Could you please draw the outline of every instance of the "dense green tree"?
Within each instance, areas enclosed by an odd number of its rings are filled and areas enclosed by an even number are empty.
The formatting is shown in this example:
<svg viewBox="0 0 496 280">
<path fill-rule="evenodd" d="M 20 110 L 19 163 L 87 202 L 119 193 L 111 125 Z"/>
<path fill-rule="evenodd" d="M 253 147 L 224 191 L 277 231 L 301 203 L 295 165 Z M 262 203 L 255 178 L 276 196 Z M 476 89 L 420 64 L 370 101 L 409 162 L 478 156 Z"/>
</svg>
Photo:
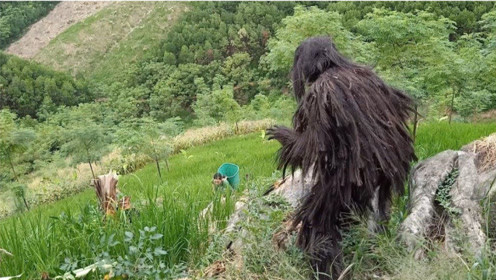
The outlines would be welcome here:
<svg viewBox="0 0 496 280">
<path fill-rule="evenodd" d="M 450 40 L 455 40 L 464 34 L 472 33 L 481 31 L 481 26 L 479 22 L 484 14 L 495 8 L 495 2 L 467 1 L 460 2 L 438 1 L 395 1 L 397 2 L 389 1 L 376 2 L 370 1 L 340 1 L 338 2 L 331 2 L 328 7 L 329 10 L 338 12 L 343 15 L 343 23 L 345 27 L 352 31 L 356 31 L 355 26 L 359 21 L 365 18 L 367 14 L 372 12 L 374 8 L 385 9 L 406 13 L 414 13 L 417 11 L 426 11 L 431 13 L 438 17 L 442 16 L 456 23 L 457 28 L 450 31 Z"/>
<path fill-rule="evenodd" d="M 234 85 L 234 93 L 235 99 L 239 102 L 243 104 L 247 104 L 253 97 L 257 93 L 256 74 L 254 70 L 249 67 L 251 62 L 251 58 L 249 54 L 244 52 L 242 53 L 237 53 L 227 58 L 222 65 L 221 72 L 226 79 L 226 82 Z"/>
<path fill-rule="evenodd" d="M 404 90 L 417 100 L 414 121 L 414 135 L 415 135 L 418 116 L 417 109 L 428 96 L 432 71 L 436 68 L 443 67 L 443 69 L 436 69 L 436 73 L 444 72 L 447 60 L 454 55 L 452 45 L 449 41 L 449 35 L 454 26 L 452 21 L 444 18 L 439 18 L 429 13 L 422 11 L 415 13 L 404 13 L 382 9 L 376 9 L 371 13 L 367 14 L 357 25 L 358 31 L 363 34 L 365 39 L 373 42 L 376 47 L 376 54 L 372 63 L 379 74 L 394 86 Z M 459 67 L 450 69 L 457 72 Z"/>
<path fill-rule="evenodd" d="M 53 110 L 55 106 L 63 105 L 72 106 L 80 103 L 92 101 L 93 97 L 86 82 L 73 79 L 69 74 L 54 71 L 39 64 L 28 61 L 12 56 L 0 52 L 0 108 L 9 108 L 19 116 L 22 117 L 28 115 L 32 117 L 36 117 L 43 104 L 43 110 L 42 114 L 46 114 L 48 109 Z"/>
<path fill-rule="evenodd" d="M 218 123 L 220 121 L 225 121 L 232 122 L 236 124 L 241 120 L 241 108 L 234 98 L 234 89 L 232 85 L 227 85 L 222 88 L 215 89 L 210 92 L 197 95 L 197 100 L 193 106 L 194 111 L 197 117 L 196 123 L 200 125 L 210 125 Z"/>
<path fill-rule="evenodd" d="M 103 156 L 105 149 L 105 136 L 103 128 L 95 123 L 82 120 L 80 123 L 74 123 L 69 127 L 66 130 L 68 142 L 61 146 L 62 150 L 72 156 L 73 163 L 77 163 L 84 162 L 88 163 L 92 174 L 93 178 L 96 179 L 92 163 L 98 160 Z"/>
<path fill-rule="evenodd" d="M 486 71 L 480 75 L 479 79 L 484 85 L 492 94 L 491 108 L 496 108 L 496 9 L 494 9 L 488 13 L 483 15 L 481 23 L 484 32 L 480 35 L 485 37 L 483 41 L 482 54 L 484 57 L 486 67 Z"/>
<path fill-rule="evenodd" d="M 191 106 L 196 98 L 198 91 L 198 89 L 194 82 L 198 78 L 204 78 L 205 83 L 212 80 L 211 76 L 212 71 L 206 66 L 195 64 L 180 64 L 177 68 L 172 71 L 167 77 L 157 82 L 151 95 L 150 104 L 151 110 L 150 115 L 156 119 L 162 121 L 168 118 L 178 116 L 186 118 L 192 113 Z"/>
<path fill-rule="evenodd" d="M 83 162 L 88 163 L 94 179 L 96 176 L 93 167 L 93 162 L 100 160 L 103 155 L 108 151 L 108 137 L 111 132 L 104 126 L 106 119 L 105 114 L 102 109 L 98 104 L 90 104 L 88 105 L 81 105 L 75 109 L 62 111 L 57 116 L 58 120 L 55 120 L 63 129 L 62 135 L 64 143 L 60 146 L 61 151 L 71 156 L 74 164 Z"/>
<path fill-rule="evenodd" d="M 265 62 L 273 75 L 287 79 L 288 71 L 291 69 L 295 51 L 298 45 L 305 39 L 312 36 L 331 36 L 337 47 L 344 55 L 352 57 L 359 62 L 366 62 L 370 58 L 372 46 L 364 43 L 342 25 L 342 18 L 340 14 L 335 12 L 329 12 L 313 7 L 308 8 L 299 6 L 295 8 L 294 15 L 283 19 L 281 28 L 277 30 L 276 36 L 269 40 L 268 46 L 270 50 L 265 59 Z"/>
</svg>

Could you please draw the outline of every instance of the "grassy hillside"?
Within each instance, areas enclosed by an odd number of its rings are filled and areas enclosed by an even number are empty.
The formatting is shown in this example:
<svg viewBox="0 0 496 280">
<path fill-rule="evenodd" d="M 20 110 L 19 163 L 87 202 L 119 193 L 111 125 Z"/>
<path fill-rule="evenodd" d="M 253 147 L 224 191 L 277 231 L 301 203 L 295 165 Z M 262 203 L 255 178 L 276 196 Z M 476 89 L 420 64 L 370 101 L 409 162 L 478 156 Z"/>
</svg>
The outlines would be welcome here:
<svg viewBox="0 0 496 280">
<path fill-rule="evenodd" d="M 35 56 L 35 60 L 59 70 L 65 70 L 75 74 L 84 74 L 88 77 L 98 80 L 114 81 L 119 78 L 119 74 L 125 72 L 128 64 L 143 56 L 144 52 L 158 44 L 165 36 L 168 29 L 186 6 L 182 3 L 166 2 L 116 2 L 83 21 L 74 25 L 58 36 L 46 47 Z"/>
<path fill-rule="evenodd" d="M 274 156 L 278 146 L 274 141 L 269 142 L 262 139 L 258 133 L 244 136 L 238 136 L 202 146 L 189 149 L 183 153 L 172 156 L 170 160 L 171 170 L 165 174 L 164 182 L 159 181 L 154 165 L 149 165 L 137 172 L 120 178 L 119 187 L 126 195 L 130 195 L 137 212 L 131 215 L 131 223 L 128 217 L 122 216 L 113 220 L 103 221 L 96 207 L 96 200 L 94 192 L 90 190 L 50 205 L 41 206 L 32 211 L 8 218 L 0 222 L 0 247 L 13 253 L 14 257 L 4 257 L 0 263 L 1 276 L 23 273 L 25 279 L 38 278 L 45 271 L 52 277 L 67 270 L 92 264 L 103 259 L 114 260 L 119 256 L 130 254 L 129 246 L 137 246 L 139 240 L 127 240 L 125 232 L 129 232 L 136 237 L 147 227 L 157 227 L 156 232 L 163 236 L 148 244 L 146 248 L 160 248 L 168 252 L 165 256 L 155 256 L 148 263 L 157 266 L 161 263 L 172 269 L 160 275 L 176 276 L 184 269 L 183 265 L 187 265 L 191 268 L 206 260 L 201 257 L 206 253 L 216 255 L 208 245 L 209 241 L 208 228 L 212 221 L 223 227 L 234 202 L 220 203 L 219 197 L 213 193 L 210 181 L 218 166 L 224 162 L 235 162 L 241 167 L 242 188 L 261 189 L 274 180 Z M 457 149 L 466 143 L 496 131 L 496 124 L 459 124 L 434 123 L 420 125 L 416 149 L 419 157 L 424 158 L 446 149 Z M 211 219 L 199 219 L 198 214 L 212 200 L 215 206 Z M 255 245 L 254 250 L 268 250 Z M 274 230 L 268 227 L 262 232 Z M 394 212 L 393 218 L 401 215 Z M 388 239 L 389 246 L 395 243 Z M 271 273 L 279 273 L 276 268 Z M 264 265 L 270 266 L 270 262 Z"/>
<path fill-rule="evenodd" d="M 63 272 L 60 268 L 67 258 L 72 261 L 77 261 L 79 267 L 94 263 L 105 251 L 114 256 L 125 255 L 124 231 L 133 232 L 134 236 L 140 236 L 139 231 L 147 227 L 157 227 L 157 231 L 164 235 L 155 245 L 162 248 L 169 253 L 159 260 L 169 267 L 186 262 L 194 262 L 205 252 L 208 238 L 207 233 L 208 221 L 198 219 L 198 213 L 212 201 L 216 199 L 211 187 L 211 177 L 223 162 L 233 162 L 239 165 L 243 188 L 264 177 L 270 177 L 274 169 L 274 154 L 277 148 L 276 143 L 262 140 L 259 134 L 240 136 L 220 141 L 200 147 L 189 149 L 186 153 L 173 156 L 170 160 L 170 172 L 164 172 L 164 183 L 160 182 L 154 165 L 150 165 L 134 174 L 120 177 L 119 188 L 124 194 L 132 196 L 132 203 L 139 209 L 139 213 L 132 217 L 132 222 L 104 222 L 95 207 L 96 199 L 93 189 L 50 205 L 41 206 L 30 212 L 0 221 L 0 246 L 14 254 L 14 258 L 2 258 L 0 269 L 2 276 L 24 272 L 25 279 L 39 278 L 42 272 L 47 272 L 52 276 Z M 225 221 L 232 204 L 218 206 L 214 213 L 214 218 L 220 222 Z M 121 245 L 109 246 L 100 242 L 102 236 L 107 236 L 116 232 L 115 240 Z M 247 174 L 249 179 L 244 179 Z"/>
</svg>

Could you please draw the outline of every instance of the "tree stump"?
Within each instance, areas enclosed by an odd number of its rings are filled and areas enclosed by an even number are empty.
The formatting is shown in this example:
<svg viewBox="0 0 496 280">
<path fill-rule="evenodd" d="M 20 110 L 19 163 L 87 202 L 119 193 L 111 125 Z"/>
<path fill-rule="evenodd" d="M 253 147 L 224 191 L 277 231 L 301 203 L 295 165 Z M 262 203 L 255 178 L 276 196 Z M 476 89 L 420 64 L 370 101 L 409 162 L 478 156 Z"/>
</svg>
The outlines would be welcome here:
<svg viewBox="0 0 496 280">
<path fill-rule="evenodd" d="M 117 188 L 118 180 L 118 175 L 114 172 L 111 171 L 107 174 L 98 176 L 98 178 L 93 180 L 92 184 L 95 186 L 95 190 L 100 204 L 100 208 L 105 215 L 114 215 L 117 209 L 126 210 L 131 209 L 130 201 L 130 197 L 126 196 L 121 199 L 116 198 L 119 191 Z"/>
</svg>

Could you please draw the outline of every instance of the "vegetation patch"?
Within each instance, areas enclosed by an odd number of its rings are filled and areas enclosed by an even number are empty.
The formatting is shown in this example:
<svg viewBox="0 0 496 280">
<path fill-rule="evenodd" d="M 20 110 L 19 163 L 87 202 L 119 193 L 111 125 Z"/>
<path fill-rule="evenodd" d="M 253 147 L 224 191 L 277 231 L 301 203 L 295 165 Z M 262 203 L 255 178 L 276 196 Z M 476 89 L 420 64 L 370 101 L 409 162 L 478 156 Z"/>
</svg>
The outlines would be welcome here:
<svg viewBox="0 0 496 280">
<path fill-rule="evenodd" d="M 263 196 L 266 188 L 279 178 L 279 171 L 271 176 L 255 182 L 247 190 L 247 202 L 241 210 L 242 219 L 232 227 L 236 229 L 227 233 L 220 231 L 211 236 L 211 242 L 204 256 L 199 262 L 197 267 L 191 275 L 192 279 L 204 279 L 210 277 L 220 277 L 224 279 L 307 279 L 312 275 L 310 266 L 303 254 L 294 244 L 295 236 L 291 236 L 291 241 L 289 246 L 283 249 L 278 249 L 273 240 L 273 235 L 280 230 L 285 219 L 290 215 L 292 208 L 282 197 L 275 195 Z"/>
<path fill-rule="evenodd" d="M 97 205 L 95 191 L 88 189 L 81 193 L 51 204 L 37 207 L 31 211 L 18 214 L 0 221 L 0 243 L 4 249 L 12 253 L 14 257 L 2 258 L 0 269 L 3 275 L 16 275 L 22 272 L 27 279 L 39 278 L 43 272 L 47 272 L 51 277 L 65 273 L 61 266 L 66 263 L 66 258 L 78 264 L 70 267 L 82 268 L 93 264 L 105 257 L 107 251 L 109 259 L 114 260 L 129 253 L 129 246 L 138 246 L 141 229 L 156 227 L 154 234 L 162 234 L 162 237 L 142 248 L 144 254 L 149 247 L 152 252 L 159 246 L 168 254 L 153 258 L 154 267 L 159 268 L 162 261 L 166 266 L 161 273 L 178 265 L 192 266 L 202 257 L 208 246 L 208 229 L 212 222 L 220 229 L 225 225 L 239 194 L 235 192 L 232 198 L 223 193 L 214 193 L 211 183 L 212 176 L 223 162 L 233 162 L 240 166 L 241 178 L 240 192 L 247 188 L 251 188 L 259 180 L 271 176 L 275 167 L 273 156 L 277 149 L 277 145 L 260 138 L 258 134 L 238 136 L 187 149 L 188 156 L 181 154 L 174 155 L 169 159 L 171 170 L 163 173 L 163 183 L 159 178 L 153 163 L 135 173 L 119 177 L 118 187 L 124 194 L 131 197 L 131 202 L 137 211 L 133 213 L 118 213 L 115 219 L 104 219 Z M 206 219 L 200 218 L 200 212 L 212 201 L 215 209 Z M 133 233 L 132 243 L 125 242 L 126 230 Z M 109 238 L 114 236 L 109 244 Z"/>
<path fill-rule="evenodd" d="M 439 206 L 451 216 L 455 216 L 461 213 L 461 210 L 453 206 L 451 200 L 451 195 L 450 193 L 453 186 L 455 184 L 459 174 L 459 169 L 453 169 L 441 183 L 438 187 L 436 193 L 435 199 Z"/>
</svg>

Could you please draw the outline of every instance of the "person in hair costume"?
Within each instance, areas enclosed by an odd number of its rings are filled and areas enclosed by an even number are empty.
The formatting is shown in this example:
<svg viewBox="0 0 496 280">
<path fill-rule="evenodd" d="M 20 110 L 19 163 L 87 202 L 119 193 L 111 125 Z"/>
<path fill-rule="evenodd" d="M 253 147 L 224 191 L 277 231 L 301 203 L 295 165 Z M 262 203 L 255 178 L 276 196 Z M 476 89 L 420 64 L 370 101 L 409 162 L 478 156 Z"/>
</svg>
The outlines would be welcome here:
<svg viewBox="0 0 496 280">
<path fill-rule="evenodd" d="M 356 64 L 339 53 L 331 39 L 327 37 L 312 37 L 302 42 L 296 50 L 292 72 L 292 79 L 295 97 L 298 104 L 293 119 L 293 129 L 277 125 L 266 132 L 270 139 L 276 139 L 282 146 L 278 152 L 279 167 L 285 171 L 287 167 L 302 169 L 303 175 L 312 174 L 313 185 L 308 195 L 303 199 L 294 216 L 294 226 L 301 224 L 296 244 L 310 256 L 313 269 L 319 272 L 319 279 L 329 279 L 329 273 L 335 280 L 342 272 L 341 250 L 341 231 L 346 228 L 346 217 L 352 211 L 365 216 L 372 208 L 372 198 L 376 197 L 378 211 L 375 219 L 381 222 L 388 222 L 392 193 L 403 194 L 405 181 L 409 171 L 411 161 L 416 160 L 412 140 L 407 125 L 407 120 L 412 109 L 413 100 L 403 92 L 387 85 L 368 67 Z"/>
</svg>

